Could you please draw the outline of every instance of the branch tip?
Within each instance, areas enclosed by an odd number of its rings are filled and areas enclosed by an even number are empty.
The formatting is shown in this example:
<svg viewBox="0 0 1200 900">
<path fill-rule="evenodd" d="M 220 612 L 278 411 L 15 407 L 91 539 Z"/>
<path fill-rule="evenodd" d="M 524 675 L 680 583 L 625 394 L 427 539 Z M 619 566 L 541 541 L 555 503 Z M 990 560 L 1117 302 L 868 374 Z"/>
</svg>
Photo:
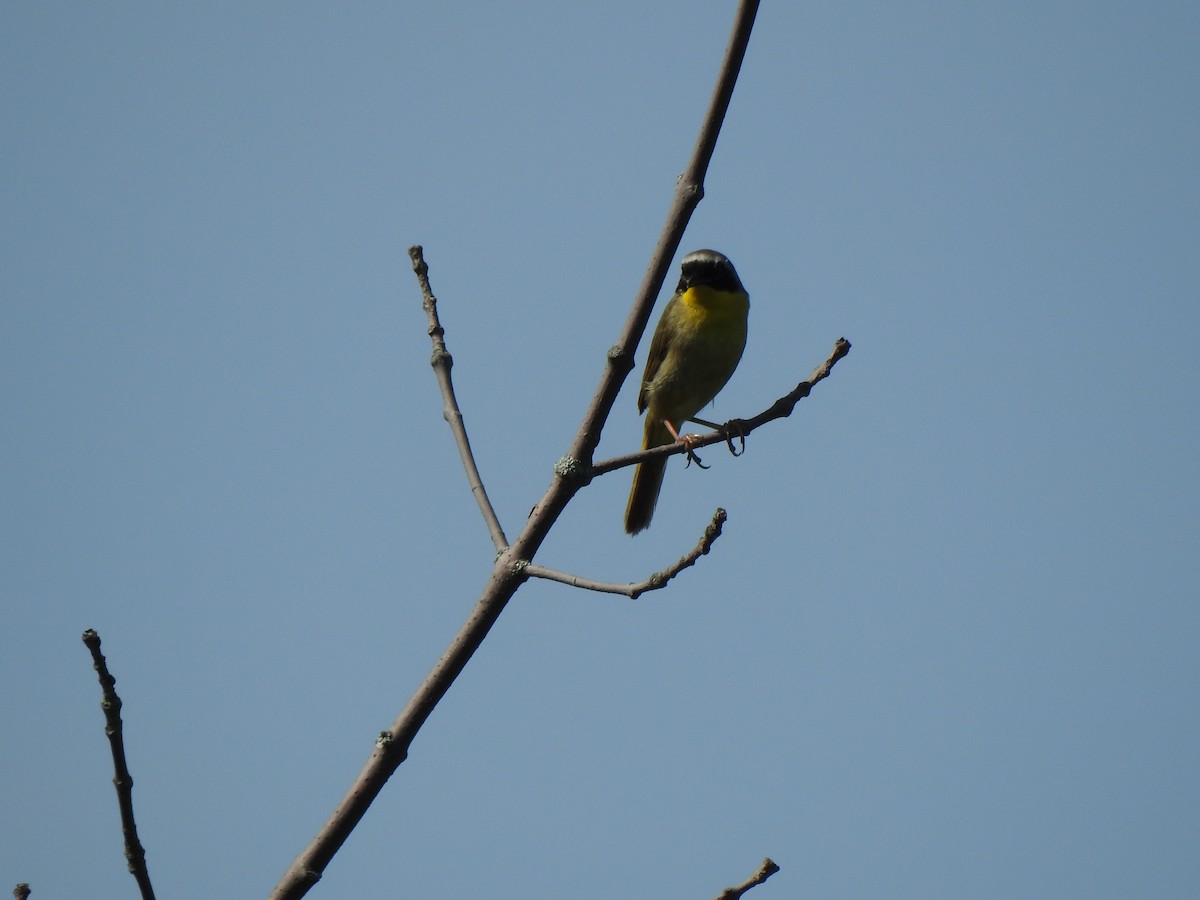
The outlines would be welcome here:
<svg viewBox="0 0 1200 900">
<path fill-rule="evenodd" d="M 754 887 L 765 882 L 769 878 L 780 870 L 779 866 L 768 857 L 764 861 L 756 873 L 740 885 L 725 890 L 718 896 L 717 900 L 738 900 L 747 892 Z"/>
<path fill-rule="evenodd" d="M 128 869 L 135 878 L 143 900 L 153 900 L 154 894 L 145 860 L 147 855 L 138 837 L 132 798 L 133 779 L 128 768 L 123 736 L 123 723 L 121 717 L 122 702 L 115 690 L 116 679 L 109 672 L 105 658 L 101 652 L 101 640 L 95 629 L 87 629 L 81 638 L 89 649 L 102 691 L 101 707 L 105 717 L 105 733 L 109 741 L 114 768 L 113 781 L 117 794 Z"/>
</svg>

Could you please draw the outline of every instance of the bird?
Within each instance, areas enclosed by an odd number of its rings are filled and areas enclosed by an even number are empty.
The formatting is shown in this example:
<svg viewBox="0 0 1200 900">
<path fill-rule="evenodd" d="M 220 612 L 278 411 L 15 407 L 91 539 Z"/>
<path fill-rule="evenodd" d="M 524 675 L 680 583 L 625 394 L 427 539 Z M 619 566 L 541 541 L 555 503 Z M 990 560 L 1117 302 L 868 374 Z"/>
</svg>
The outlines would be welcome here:
<svg viewBox="0 0 1200 900">
<path fill-rule="evenodd" d="M 642 450 L 688 440 L 688 436 L 680 437 L 680 429 L 717 395 L 735 371 L 746 345 L 749 297 L 729 259 L 719 252 L 703 248 L 687 254 L 681 261 L 681 275 L 676 291 L 665 307 L 652 338 L 637 402 L 639 413 L 646 413 Z M 632 536 L 649 527 L 665 474 L 666 456 L 637 464 L 625 515 L 625 531 Z"/>
</svg>

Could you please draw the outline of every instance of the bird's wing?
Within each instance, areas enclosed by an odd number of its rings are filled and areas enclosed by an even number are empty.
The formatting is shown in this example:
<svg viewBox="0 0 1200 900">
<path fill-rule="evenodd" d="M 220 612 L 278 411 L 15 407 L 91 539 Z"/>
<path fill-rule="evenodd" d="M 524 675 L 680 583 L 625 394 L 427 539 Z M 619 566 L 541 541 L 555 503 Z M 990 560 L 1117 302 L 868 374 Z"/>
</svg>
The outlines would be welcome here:
<svg viewBox="0 0 1200 900">
<path fill-rule="evenodd" d="M 657 326 L 651 341 L 641 386 L 638 397 L 638 407 L 639 413 L 644 413 L 648 405 L 649 399 L 647 392 L 647 385 L 652 382 L 662 362 L 666 357 L 670 347 L 672 329 L 667 324 L 669 319 L 673 316 L 677 298 L 673 297 L 667 304 Z"/>
</svg>

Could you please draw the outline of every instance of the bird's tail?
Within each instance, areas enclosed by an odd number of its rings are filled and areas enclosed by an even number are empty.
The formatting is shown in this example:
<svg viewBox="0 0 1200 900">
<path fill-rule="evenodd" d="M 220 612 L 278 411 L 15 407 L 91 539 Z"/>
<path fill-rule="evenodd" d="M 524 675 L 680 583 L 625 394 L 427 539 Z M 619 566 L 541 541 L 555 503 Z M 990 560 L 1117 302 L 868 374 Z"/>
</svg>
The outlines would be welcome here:
<svg viewBox="0 0 1200 900">
<path fill-rule="evenodd" d="M 632 535 L 642 531 L 650 525 L 665 473 L 667 457 L 642 462 L 637 465 L 625 516 L 625 531 Z M 643 449 L 674 443 L 672 436 L 660 419 L 652 418 L 648 412 L 644 431 Z"/>
</svg>

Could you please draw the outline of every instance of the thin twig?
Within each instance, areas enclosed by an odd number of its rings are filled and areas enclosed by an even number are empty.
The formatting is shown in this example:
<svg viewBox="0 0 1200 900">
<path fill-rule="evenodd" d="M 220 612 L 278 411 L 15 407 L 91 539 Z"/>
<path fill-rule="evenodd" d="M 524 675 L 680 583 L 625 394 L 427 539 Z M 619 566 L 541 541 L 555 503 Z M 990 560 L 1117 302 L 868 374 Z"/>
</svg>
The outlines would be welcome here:
<svg viewBox="0 0 1200 900">
<path fill-rule="evenodd" d="M 738 900 L 752 888 L 764 882 L 775 873 L 780 871 L 780 867 L 769 858 L 765 858 L 758 871 L 746 881 L 735 887 L 728 888 L 719 895 L 715 900 Z"/>
<path fill-rule="evenodd" d="M 607 459 L 593 465 L 589 474 L 594 478 L 611 471 L 639 463 L 647 459 L 670 456 L 687 452 L 688 447 L 693 449 L 748 436 L 752 431 L 773 420 L 790 416 L 798 401 L 810 395 L 811 388 L 827 377 L 835 364 L 847 355 L 851 348 L 851 343 L 844 338 L 839 338 L 830 355 L 812 374 L 808 380 L 800 383 L 790 392 L 777 400 L 764 411 L 748 419 L 732 419 L 720 430 L 697 436 L 686 445 L 681 442 L 656 447 Z"/>
<path fill-rule="evenodd" d="M 437 301 L 428 279 L 428 266 L 423 257 L 423 249 L 419 244 L 409 248 L 409 255 L 423 295 L 423 306 L 429 321 L 428 333 L 433 344 L 431 364 L 436 374 L 444 405 L 443 416 L 451 428 L 472 491 L 486 523 L 497 551 L 508 548 L 508 541 L 488 496 L 473 455 L 461 412 L 454 391 L 451 375 L 453 359 L 446 346 L 443 327 L 437 314 Z"/>
<path fill-rule="evenodd" d="M 153 900 L 154 894 L 147 868 L 145 851 L 139 840 L 134 815 L 132 797 L 133 779 L 128 769 L 123 740 L 123 724 L 120 714 L 123 703 L 115 691 L 116 680 L 108 671 L 105 659 L 100 650 L 101 642 L 99 635 L 91 628 L 82 634 L 83 641 L 90 651 L 102 691 L 101 705 L 105 715 L 105 731 L 110 743 L 115 773 L 113 781 L 117 792 L 128 869 L 134 876 L 144 900 Z"/>
<path fill-rule="evenodd" d="M 715 541 L 720 536 L 727 517 L 725 509 L 718 508 L 696 547 L 668 568 L 653 574 L 641 582 L 625 584 L 595 581 L 533 564 L 526 567 L 526 575 L 566 584 L 583 589 L 606 593 L 621 594 L 633 599 L 648 591 L 661 589 L 684 569 L 694 565 L 702 555 L 706 555 Z"/>
<path fill-rule="evenodd" d="M 503 535 L 492 534 L 499 551 L 488 581 L 462 628 L 387 731 L 381 732 L 368 759 L 349 790 L 311 842 L 296 857 L 270 895 L 270 900 L 294 900 L 304 895 L 322 876 L 323 872 L 407 754 L 413 739 L 470 659 L 521 584 L 527 580 L 527 568 L 564 508 L 588 479 L 588 470 L 604 424 L 626 377 L 633 367 L 633 353 L 645 327 L 668 267 L 692 213 L 701 198 L 703 181 L 738 75 L 759 3 L 755 0 L 741 0 L 713 95 L 692 157 L 679 183 L 668 217 L 632 311 L 615 348 L 609 351 L 607 367 L 567 455 L 559 461 L 547 492 L 535 506 L 516 541 L 502 547 Z"/>
</svg>

